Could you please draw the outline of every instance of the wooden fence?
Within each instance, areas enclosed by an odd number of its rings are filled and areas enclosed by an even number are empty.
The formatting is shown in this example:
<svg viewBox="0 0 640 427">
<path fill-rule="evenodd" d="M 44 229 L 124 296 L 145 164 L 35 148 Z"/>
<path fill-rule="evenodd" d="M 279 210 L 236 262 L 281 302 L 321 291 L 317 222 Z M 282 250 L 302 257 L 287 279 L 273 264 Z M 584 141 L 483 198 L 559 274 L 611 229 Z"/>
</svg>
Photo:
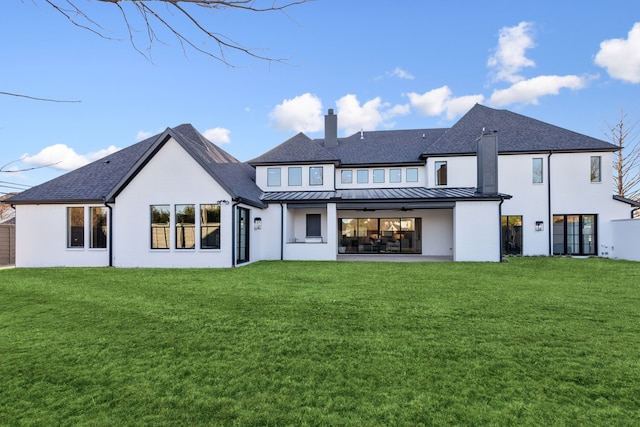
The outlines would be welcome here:
<svg viewBox="0 0 640 427">
<path fill-rule="evenodd" d="M 15 224 L 0 224 L 0 265 L 6 265 L 15 264 Z"/>
</svg>

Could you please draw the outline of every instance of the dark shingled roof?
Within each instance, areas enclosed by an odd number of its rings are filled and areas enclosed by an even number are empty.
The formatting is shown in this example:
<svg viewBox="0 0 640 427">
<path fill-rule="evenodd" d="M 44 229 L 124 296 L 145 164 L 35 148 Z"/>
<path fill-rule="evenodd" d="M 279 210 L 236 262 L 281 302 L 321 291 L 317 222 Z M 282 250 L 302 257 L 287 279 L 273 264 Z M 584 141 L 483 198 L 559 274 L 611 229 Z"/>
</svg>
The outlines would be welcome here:
<svg viewBox="0 0 640 427">
<path fill-rule="evenodd" d="M 423 156 L 457 154 L 476 154 L 476 141 L 481 136 L 483 128 L 497 132 L 498 140 L 498 149 L 500 153 L 536 152 L 563 151 L 567 152 L 588 151 L 614 151 L 619 148 L 610 143 L 562 128 L 525 116 L 505 110 L 497 110 L 477 104 L 436 141 L 428 146 L 423 154 Z"/>
<path fill-rule="evenodd" d="M 388 165 L 414 163 L 422 163 L 424 157 L 450 155 L 472 155 L 476 153 L 476 141 L 481 135 L 483 128 L 498 131 L 499 153 L 530 153 L 556 151 L 576 152 L 581 151 L 614 151 L 618 149 L 615 145 L 506 110 L 497 110 L 477 104 L 450 128 L 376 131 L 360 132 L 345 138 L 338 138 L 338 145 L 334 147 L 324 147 L 324 139 L 312 139 L 301 133 L 288 140 L 266 153 L 248 162 L 253 165 L 310 163 L 321 163 L 334 162 L 342 166 L 373 165 Z"/>
<path fill-rule="evenodd" d="M 172 137 L 227 191 L 232 198 L 260 207 L 266 206 L 260 200 L 261 191 L 255 184 L 255 169 L 246 163 L 242 163 L 220 148 L 208 141 L 191 124 L 184 124 L 173 128 L 168 128 L 163 133 L 147 139 L 59 177 L 25 191 L 11 198 L 8 202 L 15 204 L 44 203 L 78 203 L 112 201 L 123 188 L 127 185 L 162 146 Z"/>
</svg>

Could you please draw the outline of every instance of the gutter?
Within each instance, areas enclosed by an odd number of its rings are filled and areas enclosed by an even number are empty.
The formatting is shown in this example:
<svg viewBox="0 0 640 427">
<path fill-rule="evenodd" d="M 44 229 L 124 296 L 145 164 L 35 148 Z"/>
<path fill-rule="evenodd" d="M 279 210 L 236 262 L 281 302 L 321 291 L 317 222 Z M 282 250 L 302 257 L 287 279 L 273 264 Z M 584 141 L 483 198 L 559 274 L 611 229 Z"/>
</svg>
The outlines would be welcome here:
<svg viewBox="0 0 640 427">
<path fill-rule="evenodd" d="M 553 224 L 552 220 L 551 199 L 551 174 L 550 159 L 553 152 L 549 151 L 547 158 L 547 180 L 548 194 L 547 193 L 548 210 L 548 256 L 553 256 L 552 245 L 552 228 Z"/>
<path fill-rule="evenodd" d="M 284 260 L 284 207 L 282 202 L 280 202 L 281 211 L 280 226 L 281 230 L 280 237 L 280 261 Z"/>
<path fill-rule="evenodd" d="M 502 246 L 503 239 L 502 226 L 502 206 L 504 202 L 505 198 L 501 197 L 499 205 L 499 213 L 498 217 L 499 227 L 499 246 L 498 244 L 499 258 L 498 258 L 501 263 L 503 259 Z"/>
<path fill-rule="evenodd" d="M 231 208 L 232 212 L 232 222 L 231 220 L 232 225 L 231 248 L 232 262 L 231 264 L 235 269 L 236 265 L 236 254 L 235 249 L 236 241 L 235 243 L 236 229 L 235 231 L 236 223 L 235 216 L 236 208 L 241 202 L 237 197 L 231 200 L 234 202 Z"/>
<path fill-rule="evenodd" d="M 111 206 L 105 201 L 104 204 L 106 208 L 110 211 L 108 216 L 109 220 L 108 227 L 108 260 L 109 258 L 108 265 L 109 267 L 113 267 L 113 211 Z"/>
</svg>

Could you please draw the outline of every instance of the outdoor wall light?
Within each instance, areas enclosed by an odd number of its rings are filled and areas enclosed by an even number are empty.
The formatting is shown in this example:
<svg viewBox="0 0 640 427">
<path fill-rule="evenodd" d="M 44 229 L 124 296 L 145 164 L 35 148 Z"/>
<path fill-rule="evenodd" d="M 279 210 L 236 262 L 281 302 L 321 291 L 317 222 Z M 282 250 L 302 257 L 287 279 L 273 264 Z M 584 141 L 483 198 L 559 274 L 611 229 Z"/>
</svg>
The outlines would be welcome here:
<svg viewBox="0 0 640 427">
<path fill-rule="evenodd" d="M 218 199 L 217 204 L 221 205 L 219 204 L 222 204 L 228 205 L 230 203 L 228 202 L 230 201 L 226 200 L 222 199 L 224 200 L 219 200 Z"/>
<path fill-rule="evenodd" d="M 255 230 L 259 230 L 262 229 L 262 220 L 260 217 L 256 217 L 255 219 L 254 217 L 254 228 Z"/>
<path fill-rule="evenodd" d="M 544 229 L 544 225 L 543 221 L 536 221 L 535 224 L 535 231 L 543 231 Z"/>
</svg>

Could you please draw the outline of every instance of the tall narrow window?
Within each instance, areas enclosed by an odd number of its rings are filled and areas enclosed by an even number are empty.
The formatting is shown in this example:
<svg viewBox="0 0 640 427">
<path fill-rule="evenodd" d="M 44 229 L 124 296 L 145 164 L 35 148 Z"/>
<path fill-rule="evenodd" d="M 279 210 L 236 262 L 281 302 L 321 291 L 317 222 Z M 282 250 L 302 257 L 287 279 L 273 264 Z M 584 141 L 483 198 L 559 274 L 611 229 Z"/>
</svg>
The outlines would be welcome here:
<svg viewBox="0 0 640 427">
<path fill-rule="evenodd" d="M 267 171 L 267 186 L 281 186 L 281 169 L 279 168 L 268 168 Z"/>
<path fill-rule="evenodd" d="M 169 205 L 153 205 L 150 207 L 151 215 L 151 249 L 169 249 L 170 245 L 170 210 Z"/>
<path fill-rule="evenodd" d="M 532 182 L 535 183 L 543 183 L 543 159 L 541 158 L 533 158 L 532 161 Z"/>
<path fill-rule="evenodd" d="M 435 161 L 436 179 L 436 185 L 447 185 L 447 162 L 445 161 L 437 161 L 436 163 Z"/>
<path fill-rule="evenodd" d="M 90 248 L 107 248 L 107 232 L 108 227 L 107 222 L 107 208 L 103 207 L 91 207 L 90 210 L 91 225 L 90 232 Z"/>
<path fill-rule="evenodd" d="M 402 177 L 401 170 L 402 169 L 390 169 L 389 172 L 389 182 L 392 183 L 397 183 L 401 182 Z"/>
<path fill-rule="evenodd" d="M 84 248 L 84 207 L 69 207 L 67 210 L 67 248 Z"/>
<path fill-rule="evenodd" d="M 321 214 L 306 214 L 306 237 L 321 237 Z"/>
<path fill-rule="evenodd" d="M 385 170 L 383 169 L 374 169 L 373 172 L 373 182 L 376 183 L 384 183 L 385 181 Z"/>
<path fill-rule="evenodd" d="M 591 156 L 590 161 L 590 180 L 592 183 L 595 182 L 601 182 L 601 157 L 599 156 Z"/>
<path fill-rule="evenodd" d="M 302 168 L 300 167 L 289 167 L 288 170 L 288 185 L 291 186 L 301 186 L 302 184 Z"/>
<path fill-rule="evenodd" d="M 406 171 L 406 182 L 418 182 L 418 169 L 416 168 L 407 168 Z"/>
<path fill-rule="evenodd" d="M 310 167 L 309 170 L 309 185 L 323 185 L 323 167 Z"/>
<path fill-rule="evenodd" d="M 368 183 L 369 179 L 368 177 L 369 173 L 369 171 L 367 170 L 358 170 L 357 173 L 357 183 L 361 184 L 365 184 Z"/>
<path fill-rule="evenodd" d="M 175 227 L 176 249 L 195 249 L 195 205 L 191 204 L 185 205 L 175 205 Z"/>
<path fill-rule="evenodd" d="M 220 204 L 207 204 L 205 205 L 201 205 L 201 249 L 220 249 Z"/>
<path fill-rule="evenodd" d="M 342 170 L 341 173 L 341 183 L 346 184 L 351 184 L 353 181 L 353 175 L 352 170 Z"/>
</svg>

